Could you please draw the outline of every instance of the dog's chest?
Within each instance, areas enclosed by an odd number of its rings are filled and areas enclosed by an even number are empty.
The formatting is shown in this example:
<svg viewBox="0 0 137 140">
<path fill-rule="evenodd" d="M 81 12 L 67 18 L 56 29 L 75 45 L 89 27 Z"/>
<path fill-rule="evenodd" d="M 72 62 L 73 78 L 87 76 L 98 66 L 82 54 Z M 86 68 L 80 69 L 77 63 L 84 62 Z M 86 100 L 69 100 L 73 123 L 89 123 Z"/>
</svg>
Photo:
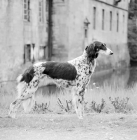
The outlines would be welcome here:
<svg viewBox="0 0 137 140">
<path fill-rule="evenodd" d="M 77 71 L 77 75 L 78 74 L 76 79 L 77 85 L 77 86 L 80 85 L 85 86 L 89 83 L 91 76 L 94 71 L 96 64 L 96 62 L 94 61 L 89 64 L 87 64 L 81 63 L 76 66 Z"/>
</svg>

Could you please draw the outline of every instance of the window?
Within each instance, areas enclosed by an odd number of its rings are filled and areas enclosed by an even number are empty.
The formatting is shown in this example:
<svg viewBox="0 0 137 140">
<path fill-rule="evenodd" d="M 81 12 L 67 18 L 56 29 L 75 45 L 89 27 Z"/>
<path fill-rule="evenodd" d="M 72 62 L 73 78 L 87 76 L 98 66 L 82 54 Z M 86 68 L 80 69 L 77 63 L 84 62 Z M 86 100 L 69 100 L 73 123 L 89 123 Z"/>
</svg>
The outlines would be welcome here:
<svg viewBox="0 0 137 140">
<path fill-rule="evenodd" d="M 24 20 L 29 22 L 30 20 L 30 0 L 24 0 Z"/>
<path fill-rule="evenodd" d="M 43 0 L 39 0 L 39 22 L 44 22 L 44 14 L 43 11 L 44 13 L 43 9 L 44 11 L 43 7 L 44 5 L 43 4 Z"/>
<path fill-rule="evenodd" d="M 43 60 L 46 59 L 46 46 L 40 46 L 39 53 L 39 59 Z"/>
<path fill-rule="evenodd" d="M 48 28 L 49 16 L 49 0 L 46 0 L 45 3 L 46 7 L 45 5 L 46 18 L 47 25 L 46 28 L 46 32 L 48 32 Z"/>
<path fill-rule="evenodd" d="M 44 1 L 46 2 L 46 6 L 45 9 L 46 7 L 46 11 L 47 13 L 49 9 L 48 4 L 49 6 L 48 0 Z"/>
<path fill-rule="evenodd" d="M 96 29 L 96 7 L 93 7 L 93 29 Z"/>
<path fill-rule="evenodd" d="M 125 26 L 124 27 L 125 23 L 125 15 L 123 15 L 123 32 L 124 34 L 124 30 Z"/>
<path fill-rule="evenodd" d="M 35 44 L 32 44 L 32 49 L 34 50 L 30 53 L 32 53 L 32 61 L 34 64 L 35 60 L 34 54 Z"/>
<path fill-rule="evenodd" d="M 88 32 L 86 28 L 85 31 L 85 38 L 87 38 L 88 37 L 87 32 Z"/>
<path fill-rule="evenodd" d="M 117 33 L 119 30 L 119 13 L 117 13 Z"/>
<path fill-rule="evenodd" d="M 112 11 L 110 11 L 110 31 L 112 31 Z"/>
<path fill-rule="evenodd" d="M 31 61 L 31 45 L 30 44 L 26 44 L 24 47 L 24 63 Z"/>
<path fill-rule="evenodd" d="M 104 22 L 105 14 L 105 10 L 103 8 L 102 13 L 102 30 L 104 30 Z"/>
</svg>

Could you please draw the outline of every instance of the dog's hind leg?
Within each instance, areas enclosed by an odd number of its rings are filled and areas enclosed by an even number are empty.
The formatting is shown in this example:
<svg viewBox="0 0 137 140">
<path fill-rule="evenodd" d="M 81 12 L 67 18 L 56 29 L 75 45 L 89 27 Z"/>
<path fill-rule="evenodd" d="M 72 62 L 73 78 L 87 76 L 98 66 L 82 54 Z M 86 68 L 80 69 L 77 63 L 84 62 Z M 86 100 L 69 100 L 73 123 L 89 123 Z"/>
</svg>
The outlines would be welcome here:
<svg viewBox="0 0 137 140">
<path fill-rule="evenodd" d="M 9 115 L 11 118 L 15 118 L 17 109 L 19 108 L 23 101 L 29 99 L 30 97 L 27 98 L 27 97 L 23 98 L 18 98 L 13 102 L 10 104 L 10 108 Z"/>
<path fill-rule="evenodd" d="M 24 110 L 26 113 L 30 112 L 33 107 L 35 103 L 35 93 L 34 93 L 31 98 L 27 99 L 28 100 L 23 101 L 22 105 Z"/>
<path fill-rule="evenodd" d="M 24 110 L 26 113 L 30 111 L 30 105 L 32 101 L 32 97 L 28 99 L 24 101 L 23 100 L 22 106 Z"/>
<path fill-rule="evenodd" d="M 38 86 L 33 87 L 33 89 L 30 85 L 30 87 L 28 86 L 25 90 L 20 96 L 21 97 L 19 97 L 12 103 L 11 103 L 10 107 L 9 116 L 13 118 L 15 118 L 16 112 L 19 107 L 23 102 L 28 100 L 33 97 L 33 94 L 34 96 L 36 89 L 37 91 Z"/>
</svg>

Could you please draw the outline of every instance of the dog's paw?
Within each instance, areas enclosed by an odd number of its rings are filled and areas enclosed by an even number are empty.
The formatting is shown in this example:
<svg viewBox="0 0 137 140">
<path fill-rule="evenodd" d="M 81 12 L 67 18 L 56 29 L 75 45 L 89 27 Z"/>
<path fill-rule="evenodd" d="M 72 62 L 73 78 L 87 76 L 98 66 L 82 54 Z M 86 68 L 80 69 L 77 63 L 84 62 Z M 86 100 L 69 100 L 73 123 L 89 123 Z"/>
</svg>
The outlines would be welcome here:
<svg viewBox="0 0 137 140">
<path fill-rule="evenodd" d="M 16 115 L 17 114 L 13 112 L 9 112 L 8 117 L 11 118 L 15 119 Z"/>
<path fill-rule="evenodd" d="M 77 117 L 81 120 L 83 120 L 83 116 L 79 116 Z"/>
</svg>

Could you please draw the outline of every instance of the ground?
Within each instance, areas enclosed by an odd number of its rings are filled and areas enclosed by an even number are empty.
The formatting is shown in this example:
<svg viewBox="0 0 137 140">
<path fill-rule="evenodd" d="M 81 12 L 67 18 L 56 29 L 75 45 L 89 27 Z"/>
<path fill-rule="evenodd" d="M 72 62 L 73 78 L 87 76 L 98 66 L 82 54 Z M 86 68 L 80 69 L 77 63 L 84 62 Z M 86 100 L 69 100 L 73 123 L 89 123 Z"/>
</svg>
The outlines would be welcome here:
<svg viewBox="0 0 137 140">
<path fill-rule="evenodd" d="M 18 114 L 17 118 L 16 119 L 6 118 L 2 113 L 0 120 L 0 140 L 86 140 L 136 140 L 137 138 L 137 115 L 135 114 L 120 114 L 116 113 L 110 114 L 105 114 L 101 113 L 99 114 L 95 113 L 85 114 L 84 118 L 83 120 L 79 120 L 76 116 L 76 114 L 61 114 L 49 113 L 47 114 Z"/>
</svg>

